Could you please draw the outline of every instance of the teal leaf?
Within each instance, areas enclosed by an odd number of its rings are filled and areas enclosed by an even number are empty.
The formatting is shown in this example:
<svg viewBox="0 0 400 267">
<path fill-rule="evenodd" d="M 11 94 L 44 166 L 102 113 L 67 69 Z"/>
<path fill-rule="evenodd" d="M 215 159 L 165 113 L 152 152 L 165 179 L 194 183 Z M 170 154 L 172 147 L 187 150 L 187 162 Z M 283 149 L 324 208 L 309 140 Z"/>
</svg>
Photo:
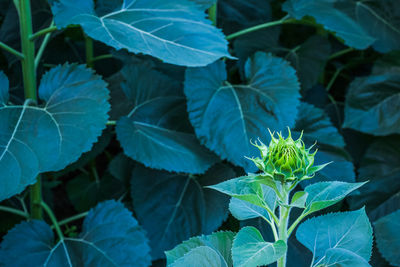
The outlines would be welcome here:
<svg viewBox="0 0 400 267">
<path fill-rule="evenodd" d="M 167 259 L 167 266 L 169 266 L 179 259 L 185 256 L 189 252 L 194 249 L 201 246 L 206 246 L 213 249 L 221 255 L 224 260 L 228 266 L 232 266 L 232 259 L 231 250 L 234 237 L 235 233 L 227 231 L 219 231 L 206 236 L 202 235 L 202 236 L 193 237 L 188 240 L 184 241 L 173 249 L 165 252 Z"/>
<path fill-rule="evenodd" d="M 357 78 L 350 84 L 346 98 L 344 113 L 344 120 L 343 127 L 352 129 L 377 136 L 384 136 L 386 135 L 400 133 L 400 115 L 393 107 L 397 106 L 400 99 L 400 76 L 398 72 L 394 70 L 381 73 L 376 73 L 370 76 Z"/>
<path fill-rule="evenodd" d="M 141 53 L 156 57 L 168 63 L 186 66 L 205 66 L 222 57 L 230 57 L 227 48 L 227 42 L 220 30 L 212 26 L 210 21 L 205 18 L 206 14 L 196 3 L 186 0 L 159 0 L 155 1 L 139 0 L 135 1 L 129 0 L 124 0 L 117 10 L 100 16 L 95 12 L 93 0 L 58 0 L 53 3 L 52 8 L 56 25 L 60 28 L 73 24 L 81 25 L 86 34 L 92 38 L 113 47 L 118 50 L 125 49 L 134 53 Z"/>
<path fill-rule="evenodd" d="M 245 220 L 260 217 L 270 220 L 268 212 L 263 208 L 241 199 L 234 197 L 232 197 L 229 205 L 229 209 L 232 215 L 239 220 Z M 274 190 L 266 186 L 262 186 L 263 192 L 264 202 L 270 209 L 270 210 L 274 211 L 277 205 L 277 198 L 276 194 Z"/>
<path fill-rule="evenodd" d="M 208 234 L 216 230 L 227 217 L 229 199 L 225 196 L 213 190 L 203 187 L 234 177 L 234 172 L 227 165 L 217 164 L 211 168 L 203 175 L 198 176 L 192 175 L 185 175 L 153 170 L 138 166 L 133 171 L 131 183 L 131 192 L 133 201 L 133 205 L 139 221 L 147 232 L 149 237 L 152 249 L 152 258 L 157 259 L 162 258 L 165 251 L 171 249 L 178 244 L 192 236 L 198 235 L 202 233 Z"/>
<path fill-rule="evenodd" d="M 132 66 L 124 68 L 123 73 L 127 80 L 122 86 L 128 98 L 135 104 L 129 115 L 118 120 L 116 129 L 117 135 L 126 155 L 148 167 L 170 171 L 198 174 L 204 172 L 220 159 L 201 145 L 193 133 L 188 120 L 186 110 L 186 102 L 181 88 L 177 82 L 165 75 L 148 67 Z"/>
<path fill-rule="evenodd" d="M 284 60 L 265 53 L 258 52 L 247 61 L 245 70 L 248 83 L 243 85 L 232 85 L 226 81 L 227 77 L 224 63 L 219 61 L 204 68 L 192 68 L 187 70 L 184 89 L 188 102 L 189 119 L 194 127 L 196 134 L 204 145 L 223 158 L 229 160 L 235 164 L 253 170 L 255 165 L 243 156 L 258 156 L 257 149 L 250 144 L 250 140 L 266 136 L 266 129 L 280 130 L 293 124 L 297 113 L 297 106 L 299 102 L 299 84 L 293 68 Z"/>
<path fill-rule="evenodd" d="M 260 232 L 256 228 L 252 227 L 243 227 L 236 236 L 233 243 L 232 252 L 233 260 L 235 267 L 256 267 L 262 265 L 268 265 L 275 262 L 280 258 L 285 255 L 287 250 L 287 246 L 285 242 L 281 240 L 274 243 L 265 242 Z"/>
<path fill-rule="evenodd" d="M 383 139 L 379 139 L 372 143 L 366 152 L 361 162 L 358 180 L 361 181 L 370 181 L 360 189 L 361 194 L 350 197 L 350 201 L 351 207 L 357 208 L 367 204 L 368 209 L 373 209 L 393 196 L 400 191 L 400 140 L 398 136 L 394 136 L 390 137 L 386 137 Z"/>
<path fill-rule="evenodd" d="M 91 70 L 87 69 L 83 66 L 65 64 L 52 69 L 43 76 L 39 89 L 39 97 L 47 103 L 41 106 L 33 106 L 31 102 L 27 102 L 22 106 L 11 106 L 3 105 L 0 109 L 0 117 L 3 122 L 0 126 L 0 159 L 1 175 L 0 200 L 5 199 L 20 192 L 27 186 L 34 183 L 38 174 L 44 172 L 60 170 L 78 159 L 83 152 L 89 151 L 105 127 L 108 118 L 109 104 L 107 103 L 108 93 L 105 82 Z"/>
<path fill-rule="evenodd" d="M 303 139 L 306 145 L 310 146 L 317 142 L 316 146 L 318 151 L 315 157 L 314 165 L 320 165 L 332 162 L 320 171 L 316 173 L 314 180 L 323 181 L 330 181 L 339 180 L 349 182 L 354 182 L 355 178 L 354 167 L 350 157 L 346 151 L 344 139 L 335 127 L 326 113 L 321 109 L 307 103 L 301 102 L 295 126 L 292 132 L 295 137 L 300 135 L 301 131 L 303 131 Z M 307 180 L 301 184 L 307 184 Z"/>
<path fill-rule="evenodd" d="M 293 196 L 291 200 L 290 206 L 300 208 L 305 208 L 306 201 L 308 196 L 308 193 L 304 191 L 297 191 Z"/>
<path fill-rule="evenodd" d="M 315 18 L 316 22 L 323 25 L 325 29 L 334 32 L 339 37 L 343 39 L 345 44 L 356 49 L 365 49 L 374 43 L 376 39 L 367 32 L 358 22 L 354 13 L 355 5 L 353 1 L 333 0 L 321 0 L 317 1 L 301 0 L 287 0 L 283 5 L 283 10 L 288 12 L 292 16 L 297 19 L 301 19 L 306 16 L 310 16 Z"/>
<path fill-rule="evenodd" d="M 357 1 L 356 10 L 355 10 L 358 22 L 364 27 L 369 34 L 377 39 L 373 45 L 374 49 L 382 53 L 386 53 L 390 51 L 400 49 L 400 8 L 397 0 L 379 0 L 375 1 Z"/>
<path fill-rule="evenodd" d="M 202 267 L 229 267 L 225 261 L 216 251 L 209 247 L 205 246 L 200 246 L 193 249 L 170 265 L 170 267 L 185 267 L 189 266 Z"/>
<path fill-rule="evenodd" d="M 326 253 L 326 258 L 325 258 L 322 266 L 326 266 L 347 267 L 370 267 L 371 265 L 365 259 L 353 252 L 345 249 L 337 248 L 331 248 L 333 249 L 328 249 Z"/>
<path fill-rule="evenodd" d="M 100 204 L 90 211 L 84 221 L 81 234 L 76 238 L 66 238 L 57 242 L 55 240 L 54 235 L 49 225 L 42 221 L 33 220 L 28 222 L 24 222 L 16 226 L 5 236 L 0 249 L 0 263 L 6 267 L 10 266 L 17 267 L 30 266 L 34 267 L 45 266 L 77 266 L 132 266 L 145 267 L 151 264 L 149 253 L 150 251 L 145 234 L 132 215 L 121 203 L 113 201 L 107 201 Z"/>
<path fill-rule="evenodd" d="M 356 190 L 366 183 L 350 183 L 335 181 L 333 182 L 321 182 L 315 183 L 304 188 L 308 194 L 306 202 L 306 212 L 309 213 L 324 209 L 344 199 L 347 195 Z"/>
<path fill-rule="evenodd" d="M 380 252 L 383 256 L 391 265 L 396 266 L 400 266 L 400 256 L 399 252 L 400 248 L 400 236 L 399 232 L 400 222 L 400 210 L 398 210 L 386 216 L 385 216 L 374 222 L 374 226 L 377 246 Z"/>
<path fill-rule="evenodd" d="M 310 250 L 313 252 L 313 257 L 314 266 L 317 266 L 327 259 L 327 251 L 333 248 L 347 250 L 354 253 L 368 261 L 371 255 L 372 245 L 372 228 L 364 209 L 348 212 L 332 213 L 310 219 L 301 224 L 298 228 L 296 235 L 297 240 Z"/>
</svg>

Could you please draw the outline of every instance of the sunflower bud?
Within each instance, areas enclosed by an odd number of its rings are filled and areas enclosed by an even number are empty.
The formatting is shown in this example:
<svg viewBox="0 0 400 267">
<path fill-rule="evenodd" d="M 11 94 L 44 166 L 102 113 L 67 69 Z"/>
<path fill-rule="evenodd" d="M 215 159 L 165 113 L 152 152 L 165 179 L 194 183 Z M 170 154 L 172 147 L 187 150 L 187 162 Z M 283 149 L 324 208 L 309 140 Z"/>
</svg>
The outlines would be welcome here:
<svg viewBox="0 0 400 267">
<path fill-rule="evenodd" d="M 278 181 L 285 182 L 299 181 L 312 178 L 315 172 L 325 167 L 325 165 L 317 166 L 313 166 L 314 162 L 314 157 L 317 151 L 310 153 L 312 146 L 306 150 L 305 145 L 302 139 L 302 135 L 296 140 L 292 140 L 290 129 L 289 134 L 285 140 L 279 132 L 278 134 L 278 138 L 275 138 L 274 134 L 270 132 L 271 140 L 268 147 L 260 141 L 253 143 L 251 143 L 260 150 L 261 158 L 255 158 L 251 159 L 259 169 L 269 176 Z"/>
</svg>

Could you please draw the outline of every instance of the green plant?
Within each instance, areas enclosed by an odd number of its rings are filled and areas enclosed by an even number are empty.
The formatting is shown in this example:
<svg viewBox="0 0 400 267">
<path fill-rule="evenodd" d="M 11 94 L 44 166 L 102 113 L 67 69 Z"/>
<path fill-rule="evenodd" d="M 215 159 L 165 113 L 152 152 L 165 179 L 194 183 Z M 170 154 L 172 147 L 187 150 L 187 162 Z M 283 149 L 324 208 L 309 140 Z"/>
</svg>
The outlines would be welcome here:
<svg viewBox="0 0 400 267">
<path fill-rule="evenodd" d="M 293 191 L 299 183 L 305 180 L 312 179 L 315 173 L 323 169 L 327 164 L 314 166 L 314 157 L 317 152 L 311 152 L 312 147 L 306 149 L 301 135 L 297 140 L 293 140 L 289 129 L 286 140 L 279 132 L 277 138 L 271 133 L 271 140 L 268 147 L 260 141 L 253 144 L 260 150 L 261 158 L 250 158 L 261 172 L 229 180 L 209 187 L 232 197 L 229 208 L 231 213 L 239 220 L 261 217 L 271 228 L 273 234 L 274 242 L 266 242 L 259 231 L 254 227 L 247 226 L 243 228 L 235 235 L 231 232 L 218 232 L 208 236 L 196 237 L 186 241 L 172 250 L 166 252 L 168 266 L 186 266 L 190 262 L 194 262 L 200 257 L 206 267 L 205 262 L 213 262 L 214 266 L 230 266 L 247 267 L 267 265 L 277 262 L 277 267 L 285 267 L 289 240 L 290 236 L 305 217 L 335 204 L 342 200 L 349 194 L 361 187 L 365 183 L 348 183 L 336 181 L 328 182 L 319 182 L 306 186 L 304 190 Z M 334 213 L 323 216 L 315 217 L 300 225 L 296 235 L 297 239 L 313 253 L 311 266 L 369 266 L 368 262 L 372 252 L 372 228 L 364 209 L 352 212 Z M 294 218 L 290 217 L 292 209 L 300 209 L 301 213 Z"/>
</svg>

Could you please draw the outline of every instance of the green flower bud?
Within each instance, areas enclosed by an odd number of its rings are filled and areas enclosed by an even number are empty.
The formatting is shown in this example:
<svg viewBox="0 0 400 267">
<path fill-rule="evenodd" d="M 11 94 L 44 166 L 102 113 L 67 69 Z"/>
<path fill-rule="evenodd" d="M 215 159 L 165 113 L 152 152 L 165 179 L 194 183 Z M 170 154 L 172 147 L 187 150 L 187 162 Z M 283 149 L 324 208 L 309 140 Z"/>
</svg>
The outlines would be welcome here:
<svg viewBox="0 0 400 267">
<path fill-rule="evenodd" d="M 292 140 L 290 129 L 288 129 L 289 133 L 288 137 L 286 139 L 278 132 L 278 138 L 275 138 L 274 133 L 270 132 L 271 140 L 268 147 L 259 140 L 252 144 L 260 150 L 261 158 L 255 158 L 251 159 L 257 167 L 270 177 L 271 177 L 275 180 L 282 182 L 288 182 L 299 181 L 312 178 L 316 172 L 327 165 L 313 166 L 314 162 L 314 157 L 317 151 L 311 153 L 312 146 L 306 150 L 302 137 L 303 133 L 301 135 L 297 140 Z"/>
</svg>

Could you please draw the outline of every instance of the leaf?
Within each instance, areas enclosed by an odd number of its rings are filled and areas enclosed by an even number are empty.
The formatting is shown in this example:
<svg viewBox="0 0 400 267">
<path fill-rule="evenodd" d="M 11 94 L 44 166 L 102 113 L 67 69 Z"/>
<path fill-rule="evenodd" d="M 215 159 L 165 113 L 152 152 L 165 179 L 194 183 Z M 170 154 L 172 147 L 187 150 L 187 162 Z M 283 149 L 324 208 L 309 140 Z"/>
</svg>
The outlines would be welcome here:
<svg viewBox="0 0 400 267">
<path fill-rule="evenodd" d="M 372 266 L 368 263 L 368 261 L 363 258 L 355 253 L 352 252 L 348 250 L 339 248 L 335 248 L 331 249 L 328 249 L 326 253 L 326 258 L 324 261 L 324 265 L 322 266 L 327 266 L 348 267 L 368 267 Z"/>
<path fill-rule="evenodd" d="M 396 266 L 400 266 L 400 257 L 399 253 L 400 243 L 400 236 L 399 232 L 400 220 L 400 209 L 394 212 L 377 220 L 374 224 L 376 239 L 376 241 L 379 251 L 383 256 L 391 265 Z"/>
<path fill-rule="evenodd" d="M 8 94 L 9 88 L 9 81 L 7 77 L 4 73 L 5 72 L 0 71 L 0 103 L 7 104 L 7 103 L 9 99 L 9 92 Z"/>
<path fill-rule="evenodd" d="M 187 253 L 184 257 L 180 258 L 173 263 L 170 267 L 184 267 L 188 266 L 203 267 L 229 267 L 224 260 L 216 251 L 206 246 L 201 246 L 193 249 Z"/>
<path fill-rule="evenodd" d="M 192 173 L 194 174 L 203 173 L 220 159 L 218 158 L 200 144 L 193 133 L 186 115 L 186 108 L 185 99 L 178 83 L 170 78 L 148 67 L 132 66 L 124 69 L 123 71 L 127 81 L 122 86 L 128 98 L 134 103 L 134 107 L 126 117 L 122 117 L 117 123 L 116 131 L 118 140 L 119 140 L 126 154 L 133 159 L 139 161 L 148 167 L 170 171 Z"/>
<path fill-rule="evenodd" d="M 397 111 L 392 108 L 397 105 L 400 100 L 400 76 L 397 70 L 388 72 L 378 73 L 366 77 L 356 78 L 350 85 L 346 98 L 344 113 L 344 120 L 343 127 L 378 136 L 400 133 L 400 116 Z"/>
<path fill-rule="evenodd" d="M 317 266 L 327 258 L 327 251 L 333 248 L 347 250 L 354 253 L 368 261 L 371 255 L 372 245 L 372 228 L 364 209 L 348 212 L 332 213 L 307 220 L 298 227 L 296 235 L 297 240 L 314 253 L 313 266 Z"/>
<path fill-rule="evenodd" d="M 83 66 L 65 64 L 52 69 L 43 76 L 39 90 L 39 97 L 47 103 L 42 106 L 33 106 L 28 102 L 21 106 L 7 106 L 5 102 L 0 102 L 0 151 L 0 165 L 1 173 L 0 201 L 21 192 L 27 186 L 34 183 L 38 174 L 44 172 L 60 170 L 78 159 L 82 153 L 90 150 L 92 145 L 105 127 L 108 118 L 109 104 L 107 103 L 108 93 L 105 82 L 91 70 L 87 69 Z"/>
<path fill-rule="evenodd" d="M 358 181 L 370 181 L 360 189 L 361 194 L 359 195 L 350 197 L 350 203 L 351 207 L 355 208 L 367 205 L 368 209 L 373 209 L 390 198 L 393 195 L 400 191 L 400 143 L 398 136 L 392 136 L 377 140 L 370 145 L 363 158 L 359 170 Z"/>
<path fill-rule="evenodd" d="M 119 9 L 105 15 L 100 16 L 95 13 L 93 0 L 58 0 L 52 6 L 52 10 L 56 24 L 60 29 L 72 24 L 80 24 L 87 35 L 94 39 L 113 47 L 118 50 L 125 49 L 134 53 L 141 53 L 156 57 L 168 63 L 186 66 L 205 66 L 222 57 L 230 57 L 227 48 L 227 43 L 221 31 L 212 26 L 210 21 L 205 18 L 205 13 L 193 2 L 186 0 L 158 0 L 154 1 L 140 0 L 124 0 Z"/>
<path fill-rule="evenodd" d="M 334 126 L 329 118 L 323 110 L 307 103 L 301 102 L 295 126 L 292 131 L 293 137 L 300 136 L 302 130 L 303 132 L 303 140 L 308 147 L 316 143 L 318 151 L 315 157 L 315 165 L 320 165 L 333 162 L 327 166 L 316 174 L 314 181 L 332 181 L 339 180 L 349 182 L 354 182 L 355 178 L 354 167 L 349 156 L 345 150 L 345 143 L 343 138 Z M 301 186 L 307 185 L 310 181 L 304 181 Z"/>
<path fill-rule="evenodd" d="M 354 10 L 355 6 L 353 1 L 333 0 L 321 0 L 317 1 L 301 0 L 287 0 L 283 5 L 283 10 L 287 12 L 296 19 L 301 19 L 305 16 L 310 16 L 315 18 L 316 22 L 323 25 L 325 29 L 334 32 L 339 37 L 343 39 L 345 44 L 356 49 L 365 49 L 375 42 L 375 38 L 369 35 L 367 31 L 358 23 L 355 17 Z"/>
<path fill-rule="evenodd" d="M 162 258 L 165 250 L 171 249 L 178 244 L 194 235 L 198 235 L 202 233 L 207 234 L 217 229 L 227 217 L 228 198 L 212 190 L 202 187 L 230 178 L 234 176 L 234 172 L 230 168 L 225 165 L 217 164 L 207 171 L 204 175 L 200 176 L 189 175 L 189 176 L 147 169 L 139 166 L 134 169 L 131 182 L 131 192 L 133 201 L 133 205 L 139 221 L 146 231 L 147 231 L 152 249 L 152 256 L 153 260 Z"/>
<path fill-rule="evenodd" d="M 13 228 L 5 237 L 1 244 L 0 257 L 0 261 L 5 267 L 10 266 L 67 266 L 102 266 L 148 266 L 151 264 L 147 239 L 143 231 L 131 214 L 121 203 L 113 201 L 107 201 L 100 204 L 89 212 L 83 223 L 82 232 L 78 238 L 68 238 L 55 242 L 54 235 L 49 225 L 42 221 L 34 220 L 22 223 Z"/>
<path fill-rule="evenodd" d="M 232 262 L 231 249 L 235 233 L 227 231 L 219 231 L 206 236 L 202 235 L 202 236 L 193 237 L 186 241 L 180 244 L 173 249 L 165 252 L 167 259 L 167 266 L 169 266 L 179 259 L 183 257 L 189 252 L 198 247 L 202 246 L 206 246 L 213 249 L 214 251 L 218 252 L 218 255 L 221 255 L 228 266 L 232 266 Z"/>
<path fill-rule="evenodd" d="M 262 265 L 268 265 L 275 262 L 280 258 L 286 254 L 287 247 L 284 241 L 280 240 L 274 243 L 265 242 L 261 234 L 256 228 L 252 227 L 243 227 L 236 236 L 233 243 L 232 252 L 233 260 L 235 267 L 256 267 Z"/>
<path fill-rule="evenodd" d="M 279 130 L 294 123 L 299 101 L 299 84 L 294 70 L 286 61 L 268 54 L 259 52 L 247 61 L 245 70 L 248 84 L 244 85 L 232 85 L 226 81 L 227 77 L 224 63 L 220 61 L 203 68 L 193 68 L 187 70 L 184 90 L 188 101 L 189 118 L 195 129 L 196 134 L 204 145 L 223 158 L 229 160 L 235 164 L 250 170 L 254 169 L 253 163 L 243 157 L 257 155 L 257 149 L 250 144 L 249 140 L 266 136 L 266 129 Z"/>
<path fill-rule="evenodd" d="M 303 191 L 297 191 L 293 196 L 291 201 L 290 206 L 304 209 L 305 208 L 305 204 L 308 196 L 308 193 Z"/>
<path fill-rule="evenodd" d="M 311 213 L 320 210 L 324 209 L 344 199 L 347 195 L 356 190 L 366 183 L 350 183 L 335 181 L 333 182 L 321 182 L 315 183 L 304 188 L 308 194 L 306 202 L 306 209 L 307 213 Z"/>
<path fill-rule="evenodd" d="M 400 9 L 397 0 L 378 0 L 376 1 L 357 1 L 356 8 L 356 14 L 358 22 L 364 27 L 369 34 L 377 39 L 373 45 L 374 49 L 382 53 L 386 53 L 390 51 L 400 49 Z"/>
</svg>

